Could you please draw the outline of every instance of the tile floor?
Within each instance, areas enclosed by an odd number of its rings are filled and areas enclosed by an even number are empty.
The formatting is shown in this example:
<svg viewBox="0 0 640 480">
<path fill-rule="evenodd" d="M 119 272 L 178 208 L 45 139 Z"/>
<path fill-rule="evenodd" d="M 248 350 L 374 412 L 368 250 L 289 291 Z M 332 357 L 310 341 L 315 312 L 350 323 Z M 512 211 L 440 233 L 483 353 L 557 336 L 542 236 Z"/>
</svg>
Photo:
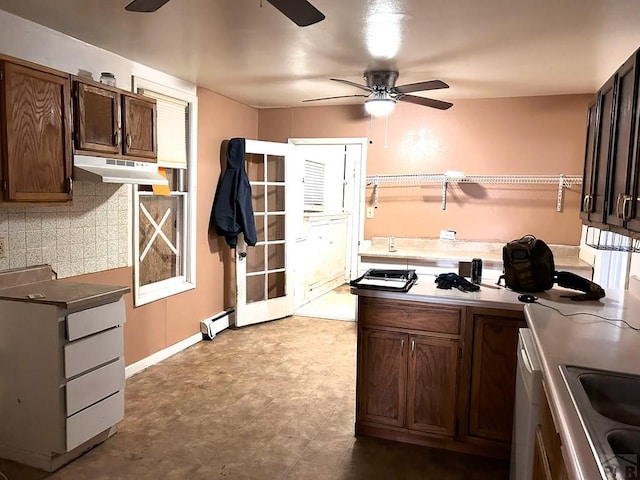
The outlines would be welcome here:
<svg viewBox="0 0 640 480">
<path fill-rule="evenodd" d="M 508 478 L 508 463 L 504 462 L 364 437 L 353 438 L 356 323 L 295 317 L 221 333 L 212 341 L 202 342 L 130 378 L 126 388 L 126 415 L 116 435 L 52 475 L 0 459 L 0 470 L 8 480 L 131 480 L 290 479 L 294 480 L 351 479 L 495 480 Z"/>
</svg>

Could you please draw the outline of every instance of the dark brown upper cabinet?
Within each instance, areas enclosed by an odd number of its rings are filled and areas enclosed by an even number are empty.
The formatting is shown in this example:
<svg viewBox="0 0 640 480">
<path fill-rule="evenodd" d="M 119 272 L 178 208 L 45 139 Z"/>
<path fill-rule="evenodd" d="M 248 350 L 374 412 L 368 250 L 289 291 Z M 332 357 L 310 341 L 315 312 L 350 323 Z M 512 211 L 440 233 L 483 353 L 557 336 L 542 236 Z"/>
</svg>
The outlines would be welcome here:
<svg viewBox="0 0 640 480">
<path fill-rule="evenodd" d="M 580 211 L 580 216 L 584 223 L 588 222 L 590 213 L 593 206 L 592 194 L 593 190 L 594 174 L 595 142 L 597 125 L 596 120 L 596 104 L 595 102 L 589 106 L 587 116 L 587 134 L 585 150 L 585 157 L 583 174 L 582 195 L 582 199 Z"/>
<path fill-rule="evenodd" d="M 139 159 L 149 162 L 155 162 L 157 157 L 157 117 L 155 100 L 82 78 L 76 77 L 74 81 L 75 135 L 75 153 L 120 158 Z"/>
<path fill-rule="evenodd" d="M 605 221 L 609 226 L 623 227 L 630 214 L 631 208 L 629 201 L 631 195 L 632 183 L 631 175 L 633 163 L 635 120 L 635 113 L 637 98 L 637 79 L 636 60 L 637 54 L 633 54 L 615 74 L 614 102 L 612 116 L 612 133 L 608 172 L 608 186 L 606 216 Z"/>
<path fill-rule="evenodd" d="M 71 168 L 72 164 L 70 76 L 65 73 L 5 56 L 0 56 L 0 137 L 1 183 L 3 200 L 9 202 L 66 202 L 72 200 Z"/>
<path fill-rule="evenodd" d="M 583 223 L 610 230 L 625 235 L 631 235 L 640 232 L 640 206 L 638 202 L 640 186 L 640 70 L 638 64 L 639 49 L 622 65 L 597 93 L 596 104 L 589 107 L 583 183 L 583 196 L 581 208 L 581 216 Z"/>
<path fill-rule="evenodd" d="M 605 213 L 608 209 L 607 198 L 608 165 L 611 153 L 611 144 L 613 121 L 612 115 L 614 103 L 615 81 L 615 75 L 598 92 L 596 106 L 596 133 L 593 162 L 593 172 L 592 187 L 589 200 L 588 217 L 589 223 L 595 225 L 604 225 L 605 219 Z"/>
</svg>

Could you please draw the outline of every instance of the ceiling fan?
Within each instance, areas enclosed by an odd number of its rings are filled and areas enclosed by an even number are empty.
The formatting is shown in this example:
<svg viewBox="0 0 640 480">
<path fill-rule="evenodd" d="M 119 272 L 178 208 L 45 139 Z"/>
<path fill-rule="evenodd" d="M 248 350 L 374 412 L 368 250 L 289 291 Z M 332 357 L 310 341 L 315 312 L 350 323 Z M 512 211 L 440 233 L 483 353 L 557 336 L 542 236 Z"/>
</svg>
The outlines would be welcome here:
<svg viewBox="0 0 640 480">
<path fill-rule="evenodd" d="M 365 97 L 365 108 L 368 113 L 374 116 L 383 116 L 389 114 L 394 108 L 397 101 L 407 102 L 443 110 L 450 108 L 453 103 L 408 94 L 412 92 L 449 88 L 448 84 L 440 80 L 432 80 L 397 86 L 395 84 L 399 74 L 392 70 L 373 70 L 364 72 L 365 85 L 341 79 L 331 78 L 330 80 L 346 84 L 370 92 L 366 95 L 358 94 L 326 97 L 303 100 L 305 102 L 352 97 Z"/>
<path fill-rule="evenodd" d="M 325 15 L 323 14 L 310 3 L 305 0 L 266 0 L 296 24 L 302 27 L 312 25 L 325 19 Z M 125 7 L 127 11 L 151 13 L 156 11 L 170 0 L 134 0 Z"/>
</svg>

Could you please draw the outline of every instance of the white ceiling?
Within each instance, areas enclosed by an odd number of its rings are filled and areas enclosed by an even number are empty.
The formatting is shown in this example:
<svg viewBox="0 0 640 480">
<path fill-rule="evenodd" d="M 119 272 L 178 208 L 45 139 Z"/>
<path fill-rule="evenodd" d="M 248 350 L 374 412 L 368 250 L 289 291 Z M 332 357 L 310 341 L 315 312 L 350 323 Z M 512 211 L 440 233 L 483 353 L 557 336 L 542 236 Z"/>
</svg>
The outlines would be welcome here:
<svg viewBox="0 0 640 480">
<path fill-rule="evenodd" d="M 361 83 L 366 69 L 393 67 L 401 72 L 397 85 L 440 78 L 452 88 L 430 92 L 431 97 L 445 99 L 481 98 L 594 92 L 640 44 L 640 7 L 637 0 L 341 0 L 310 0 L 327 17 L 323 22 L 304 28 L 298 27 L 268 3 L 260 0 L 172 0 L 154 14 L 130 13 L 123 9 L 129 0 L 0 0 L 0 9 L 28 19 L 255 107 L 297 106 L 306 98 L 364 93 L 358 89 L 327 80 L 332 76 Z M 398 52 L 386 59 L 368 51 L 368 37 L 389 48 L 399 41 Z M 349 104 L 362 99 L 346 99 Z"/>
</svg>

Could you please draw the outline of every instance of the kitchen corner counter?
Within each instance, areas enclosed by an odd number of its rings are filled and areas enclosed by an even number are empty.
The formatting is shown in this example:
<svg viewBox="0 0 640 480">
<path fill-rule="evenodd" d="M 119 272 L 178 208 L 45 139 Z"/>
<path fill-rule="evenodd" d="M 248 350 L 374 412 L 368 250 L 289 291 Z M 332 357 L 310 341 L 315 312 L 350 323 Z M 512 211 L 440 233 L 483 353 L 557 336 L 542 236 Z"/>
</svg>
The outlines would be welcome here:
<svg viewBox="0 0 640 480">
<path fill-rule="evenodd" d="M 610 319 L 624 319 L 636 328 L 640 327 L 640 320 L 636 314 L 640 309 L 640 300 L 629 292 L 607 290 L 607 296 L 599 302 L 576 303 L 567 300 L 550 302 L 540 301 L 540 304 L 530 304 L 525 307 L 525 316 L 531 329 L 540 359 L 544 383 L 551 410 L 562 441 L 563 455 L 570 478 L 590 480 L 602 477 L 560 369 L 563 364 L 635 374 L 640 374 L 640 333 L 629 328 L 620 322 L 608 322 L 592 315 L 597 315 Z M 557 308 L 562 314 L 549 308 Z"/>
<path fill-rule="evenodd" d="M 117 301 L 120 297 L 130 291 L 130 287 L 56 281 L 50 265 L 39 265 L 37 266 L 0 272 L 0 300 L 4 300 L 55 305 L 67 310 L 79 310 L 103 304 Z"/>
</svg>

